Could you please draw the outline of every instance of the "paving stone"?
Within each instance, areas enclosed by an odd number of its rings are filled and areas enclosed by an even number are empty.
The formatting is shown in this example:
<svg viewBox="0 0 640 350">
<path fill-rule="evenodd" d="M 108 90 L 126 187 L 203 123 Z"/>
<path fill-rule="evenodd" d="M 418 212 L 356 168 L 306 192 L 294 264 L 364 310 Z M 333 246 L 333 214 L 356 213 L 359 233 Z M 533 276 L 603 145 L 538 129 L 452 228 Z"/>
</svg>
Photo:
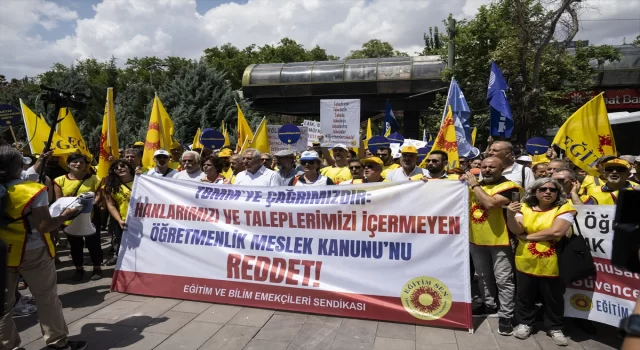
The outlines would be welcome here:
<svg viewBox="0 0 640 350">
<path fill-rule="evenodd" d="M 479 327 L 474 334 L 469 334 L 469 332 L 465 330 L 454 330 L 455 334 L 457 343 L 459 349 L 463 350 L 470 349 L 481 349 L 485 350 L 494 349 L 499 349 L 497 342 L 493 333 L 487 321 L 484 326 Z"/>
<path fill-rule="evenodd" d="M 213 304 L 207 309 L 198 316 L 195 320 L 198 321 L 225 324 L 228 322 L 242 310 L 242 307 L 235 306 L 231 305 Z"/>
<path fill-rule="evenodd" d="M 211 304 L 209 303 L 190 301 L 183 301 L 171 309 L 174 311 L 199 314 L 208 309 Z"/>
<path fill-rule="evenodd" d="M 154 297 L 145 296 L 137 295 L 132 295 L 124 294 L 126 295 L 122 300 L 130 301 L 141 302 L 146 303 L 156 298 Z"/>
<path fill-rule="evenodd" d="M 457 344 L 446 343 L 438 344 L 433 344 L 421 343 L 417 341 L 416 342 L 416 350 L 458 350 L 458 348 Z M 517 349 L 520 350 L 525 350 L 523 349 Z"/>
<path fill-rule="evenodd" d="M 343 320 L 343 318 L 334 317 L 330 316 L 310 315 L 308 315 L 307 320 L 306 318 L 305 323 L 326 324 L 330 324 L 340 326 Z"/>
<path fill-rule="evenodd" d="M 338 330 L 339 325 L 333 324 L 311 323 L 304 323 L 289 346 L 288 350 L 330 350 Z"/>
<path fill-rule="evenodd" d="M 306 314 L 302 316 L 298 315 L 273 315 L 254 338 L 258 339 L 274 341 L 282 341 L 291 342 L 294 338 L 306 318 Z"/>
<path fill-rule="evenodd" d="M 144 332 L 164 334 L 170 335 L 174 333 L 191 321 L 196 315 L 192 313 L 181 312 L 171 311 L 172 310 L 166 312 L 160 316 L 154 319 L 145 327 Z"/>
<path fill-rule="evenodd" d="M 87 335 L 82 334 L 80 337 L 88 342 L 90 350 L 105 350 L 114 348 L 114 345 L 134 333 L 137 333 L 137 338 L 142 339 L 134 327 L 129 327 L 110 324 L 103 324 L 102 326 L 96 327 L 95 331 Z M 133 341 L 136 337 L 135 335 L 128 341 Z"/>
<path fill-rule="evenodd" d="M 199 348 L 210 338 L 224 326 L 224 325 L 205 322 L 194 321 L 187 324 L 160 344 L 155 350 L 174 350 L 178 349 L 183 350 L 195 350 Z"/>
<path fill-rule="evenodd" d="M 378 337 L 386 338 L 403 339 L 415 341 L 416 339 L 416 325 L 410 325 L 397 323 L 383 322 L 378 322 L 378 325 L 376 335 Z"/>
<path fill-rule="evenodd" d="M 456 338 L 454 330 L 448 329 L 419 326 L 416 326 L 416 344 L 456 344 Z"/>
<path fill-rule="evenodd" d="M 135 332 L 120 342 L 116 344 L 113 348 L 117 349 L 138 350 L 148 350 L 155 349 L 157 345 L 163 342 L 169 335 L 163 334 L 143 332 L 141 333 Z"/>
<path fill-rule="evenodd" d="M 411 340 L 376 337 L 374 345 L 374 350 L 415 350 L 415 341 Z"/>
<path fill-rule="evenodd" d="M 238 312 L 228 323 L 232 324 L 255 327 L 261 327 L 271 318 L 274 313 L 274 310 L 269 310 L 250 308 L 244 308 Z"/>
<path fill-rule="evenodd" d="M 346 340 L 365 343 L 374 343 L 378 322 L 365 320 L 353 319 L 344 319 L 336 336 L 336 340 Z"/>
<path fill-rule="evenodd" d="M 106 298 L 101 303 L 93 305 L 89 305 L 75 308 L 63 308 L 63 314 L 65 319 L 68 324 L 74 322 L 94 313 L 116 302 L 124 297 L 126 295 L 119 294 L 107 299 Z"/>
<path fill-rule="evenodd" d="M 134 310 L 143 305 L 145 303 L 119 300 L 114 303 L 107 306 L 93 313 L 86 316 L 88 318 L 93 318 L 107 320 L 114 322 L 123 317 L 129 314 Z"/>
<path fill-rule="evenodd" d="M 332 345 L 331 350 L 372 350 L 375 345 L 372 343 L 363 343 L 351 340 L 345 340 L 335 339 Z"/>
<path fill-rule="evenodd" d="M 257 327 L 227 324 L 221 329 L 202 346 L 199 350 L 238 350 L 243 349 L 260 329 Z"/>
<path fill-rule="evenodd" d="M 252 339 L 243 350 L 286 350 L 289 345 L 289 342 L 278 341 L 274 341 L 259 339 Z"/>
<path fill-rule="evenodd" d="M 146 303 L 144 303 L 136 309 L 131 311 L 126 315 L 122 317 L 118 320 L 118 324 L 123 325 L 137 327 L 144 327 L 153 319 L 158 317 L 179 303 L 180 303 L 180 300 L 156 298 Z"/>
<path fill-rule="evenodd" d="M 524 340 L 519 339 L 512 336 L 503 336 L 498 333 L 498 318 L 490 318 L 488 320 L 497 342 L 500 349 L 526 349 L 537 350 L 541 349 L 534 337 L 530 337 Z"/>
</svg>

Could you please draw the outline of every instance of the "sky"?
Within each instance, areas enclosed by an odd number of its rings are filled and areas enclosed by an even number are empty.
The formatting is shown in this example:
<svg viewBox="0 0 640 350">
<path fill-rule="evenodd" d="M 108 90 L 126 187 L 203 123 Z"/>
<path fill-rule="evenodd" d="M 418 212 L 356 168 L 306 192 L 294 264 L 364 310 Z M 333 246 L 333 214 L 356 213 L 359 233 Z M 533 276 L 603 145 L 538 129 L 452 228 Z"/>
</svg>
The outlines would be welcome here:
<svg viewBox="0 0 640 350">
<path fill-rule="evenodd" d="M 178 56 L 198 59 L 206 48 L 229 42 L 241 49 L 253 43 L 258 45 L 275 44 L 283 37 L 292 38 L 309 49 L 318 45 L 334 55 L 342 57 L 372 38 L 388 41 L 396 49 L 413 54 L 422 50 L 424 44 L 422 36 L 429 26 L 438 26 L 443 29 L 442 20 L 452 13 L 456 19 L 472 18 L 479 6 L 490 3 L 490 0 L 204 0 L 0 0 L 0 73 L 9 79 L 36 75 L 47 70 L 56 62 L 69 65 L 79 59 L 93 58 L 104 62 L 114 55 L 122 66 L 127 58 L 149 56 Z M 630 43 L 640 32 L 640 0 L 584 0 L 584 8 L 580 13 L 581 27 L 576 39 L 589 40 L 591 44 L 621 44 L 624 38 Z"/>
</svg>

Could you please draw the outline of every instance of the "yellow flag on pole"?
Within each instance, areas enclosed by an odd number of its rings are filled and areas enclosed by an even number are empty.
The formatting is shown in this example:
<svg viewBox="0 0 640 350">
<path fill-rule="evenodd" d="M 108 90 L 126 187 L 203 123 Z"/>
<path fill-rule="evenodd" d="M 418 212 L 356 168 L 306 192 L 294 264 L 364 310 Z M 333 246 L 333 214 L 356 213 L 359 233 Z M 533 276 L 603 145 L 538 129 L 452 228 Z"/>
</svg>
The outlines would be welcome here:
<svg viewBox="0 0 640 350">
<path fill-rule="evenodd" d="M 191 149 L 204 149 L 204 145 L 200 143 L 201 130 L 199 127 L 198 129 L 192 143 Z"/>
<path fill-rule="evenodd" d="M 448 106 L 448 112 L 438 133 L 430 153 L 436 150 L 440 150 L 446 152 L 448 155 L 448 162 L 449 164 L 448 168 L 459 167 L 458 148 L 455 129 L 453 121 L 453 115 L 451 106 Z M 429 157 L 425 157 L 420 166 L 426 169 L 426 159 Z"/>
<path fill-rule="evenodd" d="M 101 132 L 99 157 L 97 177 L 101 179 L 107 177 L 111 161 L 119 159 L 119 148 L 115 116 L 113 94 L 113 88 L 109 87 L 107 90 L 106 101 Z"/>
<path fill-rule="evenodd" d="M 68 108 L 61 108 L 59 112 L 58 120 L 61 120 L 57 125 L 57 133 L 72 146 L 76 148 L 90 160 L 92 160 L 93 156 L 87 147 L 87 145 L 81 134 L 79 129 L 71 112 Z"/>
<path fill-rule="evenodd" d="M 364 142 L 365 149 L 366 148 L 368 148 L 368 143 L 369 139 L 371 139 L 373 135 L 372 134 L 372 128 L 371 119 L 369 118 L 367 123 L 366 138 Z"/>
<path fill-rule="evenodd" d="M 472 146 L 475 146 L 475 142 L 477 133 L 477 127 L 474 127 L 471 134 L 471 140 Z"/>
<path fill-rule="evenodd" d="M 51 129 L 43 118 L 38 116 L 24 104 L 21 98 L 20 102 L 25 129 L 30 148 L 32 154 L 41 154 L 47 141 Z M 53 152 L 53 156 L 63 157 L 72 153 L 76 153 L 78 149 L 74 147 L 58 135 L 59 134 L 54 133 L 50 148 Z"/>
<path fill-rule="evenodd" d="M 236 101 L 236 105 L 238 110 L 238 134 L 237 132 L 238 139 L 238 143 L 235 150 L 239 151 L 243 149 L 241 145 L 241 140 L 247 140 L 251 141 L 253 138 L 253 133 L 240 107 Z"/>
<path fill-rule="evenodd" d="M 145 141 L 145 146 L 142 159 L 142 163 L 143 167 L 150 168 L 156 166 L 153 159 L 155 151 L 161 149 L 169 151 L 173 142 L 173 137 L 174 125 L 156 93 L 154 100 Z"/>
<path fill-rule="evenodd" d="M 223 120 L 222 122 L 222 131 L 224 138 L 225 141 L 224 142 L 223 147 L 226 147 L 231 145 L 230 142 L 228 131 L 224 122 Z"/>
<path fill-rule="evenodd" d="M 603 94 L 603 92 L 579 108 L 573 115 L 568 118 L 558 131 L 552 143 L 556 145 L 561 149 L 565 150 L 567 158 L 573 163 L 591 175 L 596 176 L 600 176 L 595 166 L 596 162 L 601 156 L 608 155 L 617 155 L 614 137 L 609 121 Z"/>
<path fill-rule="evenodd" d="M 251 141 L 249 148 L 253 148 L 256 149 L 262 153 L 270 153 L 270 149 L 269 138 L 267 129 L 266 118 L 263 118 L 257 130 L 255 135 Z"/>
</svg>

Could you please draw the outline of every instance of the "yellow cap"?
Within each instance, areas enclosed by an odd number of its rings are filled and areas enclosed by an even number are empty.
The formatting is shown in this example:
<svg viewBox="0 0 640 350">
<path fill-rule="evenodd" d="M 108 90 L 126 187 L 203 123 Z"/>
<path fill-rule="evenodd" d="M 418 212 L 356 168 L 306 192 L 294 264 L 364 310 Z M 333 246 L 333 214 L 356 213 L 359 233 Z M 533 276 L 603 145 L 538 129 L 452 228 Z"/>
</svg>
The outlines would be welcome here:
<svg viewBox="0 0 640 350">
<path fill-rule="evenodd" d="M 218 153 L 218 157 L 222 158 L 227 157 L 231 157 L 233 154 L 231 150 L 227 148 L 224 149 L 223 149 Z"/>
<path fill-rule="evenodd" d="M 613 159 L 608 161 L 603 164 L 604 167 L 611 166 L 623 166 L 628 169 L 631 169 L 631 167 L 630 163 L 625 160 L 617 158 L 615 158 Z"/>
<path fill-rule="evenodd" d="M 145 146 L 145 143 L 141 141 L 138 141 L 134 143 L 134 146 Z"/>
<path fill-rule="evenodd" d="M 382 160 L 378 157 L 374 157 L 369 157 L 365 159 L 361 160 L 362 164 L 376 164 L 382 167 L 384 166 L 384 164 Z"/>
<path fill-rule="evenodd" d="M 418 154 L 417 148 L 414 146 L 408 145 L 401 148 L 401 153 L 409 153 Z"/>
</svg>

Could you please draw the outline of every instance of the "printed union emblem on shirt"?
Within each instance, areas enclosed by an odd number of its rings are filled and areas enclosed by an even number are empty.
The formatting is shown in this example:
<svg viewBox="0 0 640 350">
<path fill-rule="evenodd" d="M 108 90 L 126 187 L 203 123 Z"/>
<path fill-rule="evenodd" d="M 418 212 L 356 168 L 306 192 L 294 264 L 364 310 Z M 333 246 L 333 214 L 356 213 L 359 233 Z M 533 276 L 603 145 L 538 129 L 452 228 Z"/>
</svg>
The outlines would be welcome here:
<svg viewBox="0 0 640 350">
<path fill-rule="evenodd" d="M 401 292 L 401 301 L 406 311 L 416 318 L 423 320 L 435 320 L 439 319 L 447 314 L 451 307 L 452 301 L 452 296 L 447 286 L 439 280 L 431 277 L 424 276 L 414 278 L 406 283 Z"/>
</svg>

